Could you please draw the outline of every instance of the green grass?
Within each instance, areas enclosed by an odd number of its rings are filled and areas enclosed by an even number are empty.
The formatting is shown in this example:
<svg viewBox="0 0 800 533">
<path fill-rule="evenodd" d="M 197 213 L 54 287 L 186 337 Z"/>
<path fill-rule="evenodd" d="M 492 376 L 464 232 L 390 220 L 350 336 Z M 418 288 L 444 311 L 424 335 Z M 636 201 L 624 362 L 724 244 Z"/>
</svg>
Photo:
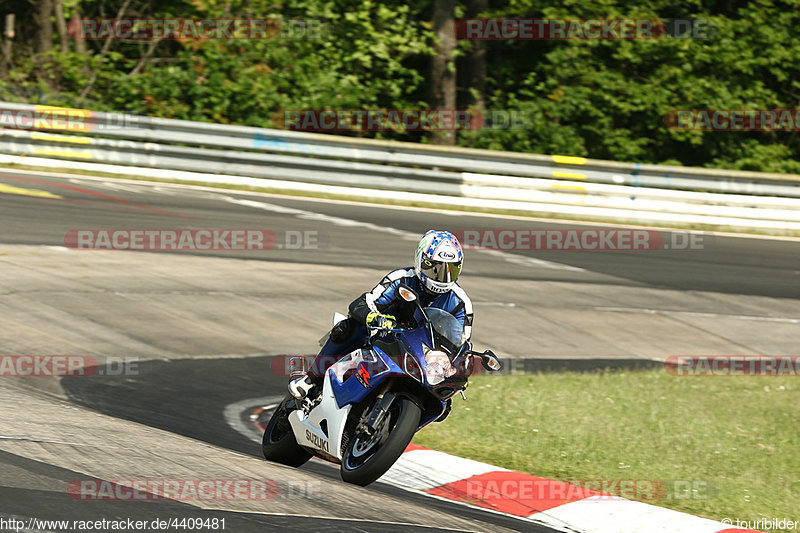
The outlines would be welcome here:
<svg viewBox="0 0 800 533">
<path fill-rule="evenodd" d="M 693 480 L 699 492 L 675 494 L 671 489 L 665 497 L 646 502 L 710 518 L 752 520 L 766 517 L 800 520 L 800 380 L 796 377 L 677 377 L 655 370 L 651 371 L 540 374 L 521 376 L 476 376 L 467 391 L 467 403 L 455 396 L 452 414 L 444 423 L 430 425 L 415 436 L 414 443 L 452 454 L 543 477 L 565 480 L 630 479 L 661 480 L 670 488 L 675 480 Z"/>
</svg>

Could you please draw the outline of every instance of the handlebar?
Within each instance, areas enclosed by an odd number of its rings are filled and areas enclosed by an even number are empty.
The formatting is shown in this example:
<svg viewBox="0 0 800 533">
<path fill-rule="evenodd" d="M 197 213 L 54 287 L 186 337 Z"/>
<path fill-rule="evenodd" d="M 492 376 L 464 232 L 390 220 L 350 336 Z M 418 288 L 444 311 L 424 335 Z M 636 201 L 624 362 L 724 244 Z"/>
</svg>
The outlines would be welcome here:
<svg viewBox="0 0 800 533">
<path fill-rule="evenodd" d="M 500 359 L 490 350 L 486 350 L 483 352 L 479 352 L 469 349 L 465 353 L 469 356 L 476 356 L 481 359 L 481 362 L 484 369 L 491 372 L 496 372 L 502 370 L 504 365 Z M 408 328 L 391 328 L 387 329 L 376 326 L 367 326 L 371 330 L 382 330 L 388 332 L 400 332 L 407 331 Z"/>
<path fill-rule="evenodd" d="M 406 328 L 384 328 L 377 326 L 369 326 L 367 327 L 371 330 L 380 330 L 388 332 L 403 332 L 407 330 Z"/>
</svg>

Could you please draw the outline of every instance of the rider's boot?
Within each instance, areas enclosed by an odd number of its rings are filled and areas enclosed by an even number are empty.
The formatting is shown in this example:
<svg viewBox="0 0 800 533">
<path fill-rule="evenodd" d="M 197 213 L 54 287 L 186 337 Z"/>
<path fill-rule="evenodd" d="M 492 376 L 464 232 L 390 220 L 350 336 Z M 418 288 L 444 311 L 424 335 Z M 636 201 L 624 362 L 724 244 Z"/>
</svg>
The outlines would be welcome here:
<svg viewBox="0 0 800 533">
<path fill-rule="evenodd" d="M 304 398 L 308 395 L 309 391 L 319 384 L 320 379 L 307 374 L 307 375 L 291 381 L 288 386 L 289 393 L 295 398 L 300 399 Z"/>
</svg>

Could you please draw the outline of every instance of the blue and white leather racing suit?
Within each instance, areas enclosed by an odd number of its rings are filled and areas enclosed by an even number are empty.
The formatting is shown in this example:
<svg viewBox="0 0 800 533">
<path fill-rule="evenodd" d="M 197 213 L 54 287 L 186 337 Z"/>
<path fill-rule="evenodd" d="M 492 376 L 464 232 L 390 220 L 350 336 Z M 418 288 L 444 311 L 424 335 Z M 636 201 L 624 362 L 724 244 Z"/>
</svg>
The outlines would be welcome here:
<svg viewBox="0 0 800 533">
<path fill-rule="evenodd" d="M 464 291 L 456 282 L 450 291 L 440 294 L 435 294 L 427 292 L 417 276 L 413 266 L 388 273 L 375 288 L 359 297 L 350 304 L 347 323 L 334 330 L 310 367 L 308 374 L 313 377 L 321 378 L 328 367 L 341 357 L 368 343 L 370 333 L 366 325 L 367 315 L 372 312 L 394 315 L 400 325 L 412 319 L 414 306 L 410 306 L 403 300 L 394 296 L 400 283 L 406 284 L 418 294 L 422 307 L 435 307 L 450 313 L 464 325 L 465 339 L 470 340 L 473 320 L 472 302 Z M 338 333 L 337 343 L 333 338 L 339 329 Z"/>
</svg>

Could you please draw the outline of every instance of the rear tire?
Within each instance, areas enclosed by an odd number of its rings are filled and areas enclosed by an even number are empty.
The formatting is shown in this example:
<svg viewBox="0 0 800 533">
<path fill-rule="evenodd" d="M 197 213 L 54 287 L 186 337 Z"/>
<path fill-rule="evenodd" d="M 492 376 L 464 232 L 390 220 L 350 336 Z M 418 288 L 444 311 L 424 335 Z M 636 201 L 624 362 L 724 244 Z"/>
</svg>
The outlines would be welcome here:
<svg viewBox="0 0 800 533">
<path fill-rule="evenodd" d="M 379 433 L 384 434 L 382 443 L 378 438 L 375 442 L 364 440 L 360 437 L 353 435 L 350 440 L 344 453 L 340 470 L 342 479 L 346 482 L 362 486 L 372 483 L 385 473 L 398 459 L 410 442 L 419 425 L 421 410 L 413 401 L 404 397 L 397 397 L 391 406 L 385 422 L 385 430 Z M 367 409 L 362 416 L 366 417 L 371 410 Z"/>
<path fill-rule="evenodd" d="M 313 455 L 298 445 L 290 426 L 287 417 L 291 409 L 287 409 L 287 404 L 294 399 L 288 395 L 275 410 L 266 427 L 262 441 L 262 449 L 265 459 L 293 467 L 298 467 L 305 464 Z"/>
</svg>

